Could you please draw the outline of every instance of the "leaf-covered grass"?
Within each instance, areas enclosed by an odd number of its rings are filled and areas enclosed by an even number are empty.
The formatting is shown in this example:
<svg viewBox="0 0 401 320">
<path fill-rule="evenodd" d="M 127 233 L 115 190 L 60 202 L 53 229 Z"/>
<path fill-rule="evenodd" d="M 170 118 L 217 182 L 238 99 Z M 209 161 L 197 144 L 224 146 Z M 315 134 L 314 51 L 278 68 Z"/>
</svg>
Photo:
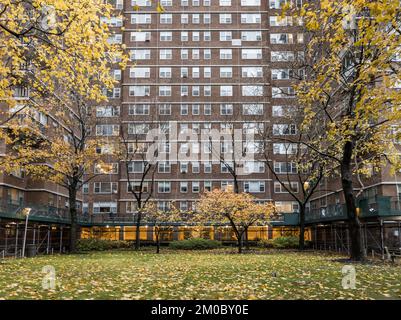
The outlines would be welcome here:
<svg viewBox="0 0 401 320">
<path fill-rule="evenodd" d="M 137 252 L 127 251 L 114 251 L 72 255 L 44 256 L 17 260 L 11 259 L 0 262 L 0 299 L 376 299 L 401 298 L 401 266 L 378 263 L 374 264 L 352 264 L 356 269 L 356 289 L 342 289 L 342 268 L 345 263 L 337 261 L 339 256 L 320 253 L 278 252 L 261 251 L 254 254 L 237 255 L 228 249 L 201 252 L 197 251 L 174 251 L 165 249 L 164 253 L 158 255 L 149 250 Z M 54 267 L 56 272 L 56 288 L 52 290 L 42 289 L 42 268 L 49 265 Z"/>
</svg>

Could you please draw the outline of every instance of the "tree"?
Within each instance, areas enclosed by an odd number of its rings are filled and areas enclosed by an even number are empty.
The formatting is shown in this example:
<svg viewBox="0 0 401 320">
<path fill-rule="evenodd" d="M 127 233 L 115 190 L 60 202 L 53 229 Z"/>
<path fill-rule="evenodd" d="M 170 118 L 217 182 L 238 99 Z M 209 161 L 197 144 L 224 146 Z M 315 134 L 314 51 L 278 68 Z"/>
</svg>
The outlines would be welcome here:
<svg viewBox="0 0 401 320">
<path fill-rule="evenodd" d="M 287 114 L 283 114 L 280 124 L 275 124 L 260 135 L 262 142 L 261 146 L 264 157 L 264 162 L 275 179 L 280 185 L 299 205 L 299 224 L 300 228 L 299 241 L 299 249 L 303 251 L 305 240 L 305 222 L 306 206 L 317 189 L 321 180 L 328 171 L 325 167 L 325 163 L 321 158 L 319 154 L 305 147 L 304 143 L 315 137 L 315 132 L 311 127 L 306 131 L 301 129 L 302 118 L 296 117 L 303 113 L 296 110 L 303 110 L 293 107 Z M 282 145 L 284 150 L 284 154 L 281 158 L 282 162 L 278 161 L 274 162 L 271 160 L 272 148 L 272 144 Z"/>
<path fill-rule="evenodd" d="M 163 233 L 169 232 L 173 231 L 175 227 L 174 223 L 180 222 L 182 218 L 181 212 L 174 207 L 167 211 L 159 210 L 154 202 L 148 202 L 145 206 L 144 222 L 145 221 L 149 223 L 154 227 L 154 232 L 156 240 L 156 254 L 160 253 L 160 238 Z"/>
<path fill-rule="evenodd" d="M 242 246 L 243 236 L 250 226 L 257 224 L 265 224 L 269 220 L 270 214 L 274 211 L 274 206 L 270 203 L 257 203 L 255 198 L 251 195 L 246 193 L 236 193 L 229 189 L 227 191 L 216 189 L 212 191 L 207 192 L 201 196 L 196 208 L 196 219 L 204 223 L 222 224 L 229 223 L 237 240 L 238 246 L 238 252 L 242 253 Z"/>
<path fill-rule="evenodd" d="M 91 1 L 49 1 L 44 2 L 20 1 L 6 1 L 0 4 L 0 36 L 2 40 L 0 66 L 1 79 L 0 84 L 0 97 L 6 101 L 5 118 L 6 129 L 0 133 L 10 149 L 5 158 L 3 169 L 8 172 L 19 166 L 24 167 L 27 173 L 35 179 L 47 179 L 65 187 L 69 194 L 69 208 L 71 223 L 71 237 L 70 250 L 74 253 L 76 246 L 77 224 L 77 194 L 84 183 L 94 176 L 92 174 L 85 181 L 84 174 L 96 163 L 104 174 L 110 169 L 103 167 L 97 151 L 102 141 L 91 138 L 90 132 L 94 123 L 90 116 L 91 111 L 95 105 L 107 100 L 104 91 L 113 87 L 114 80 L 110 73 L 110 64 L 119 63 L 119 67 L 124 67 L 126 59 L 120 46 L 111 43 L 107 40 L 111 35 L 102 17 L 110 17 L 111 7 L 99 0 Z M 16 88 L 25 95 L 17 97 L 12 92 Z M 41 118 L 47 120 L 41 123 Z"/>
<path fill-rule="evenodd" d="M 155 173 L 159 162 L 153 160 L 157 156 L 151 153 L 148 147 L 152 142 L 142 137 L 150 130 L 155 129 L 150 127 L 155 125 L 155 122 L 147 123 L 143 124 L 133 124 L 132 129 L 121 127 L 120 142 L 120 149 L 118 153 L 119 160 L 124 163 L 125 170 L 128 186 L 128 190 L 132 195 L 136 205 L 136 233 L 135 248 L 137 251 L 140 247 L 140 228 L 142 220 L 142 215 L 147 212 L 147 208 L 153 209 L 151 200 L 154 190 Z"/>
<path fill-rule="evenodd" d="M 360 260 L 364 258 L 361 242 L 360 222 L 358 217 L 354 183 L 359 175 L 368 176 L 376 169 L 387 165 L 398 166 L 399 160 L 395 143 L 398 135 L 397 130 L 401 116 L 400 106 L 401 96 L 398 90 L 400 80 L 400 59 L 401 37 L 399 25 L 401 11 L 399 1 L 393 0 L 375 1 L 343 0 L 337 1 L 321 0 L 316 11 L 316 5 L 305 5 L 299 14 L 304 20 L 306 31 L 306 40 L 308 44 L 305 56 L 306 78 L 295 87 L 299 101 L 304 106 L 305 118 L 303 126 L 307 128 L 319 123 L 320 136 L 305 145 L 325 159 L 332 161 L 339 170 L 347 211 L 351 243 L 351 260 Z"/>
<path fill-rule="evenodd" d="M 0 3 L 0 36 L 1 40 L 0 55 L 0 99 L 5 102 L 6 109 L 15 107 L 19 102 L 15 99 L 15 89 L 22 88 L 29 89 L 29 98 L 25 103 L 25 107 L 37 100 L 55 92 L 61 83 L 66 92 L 74 91 L 79 95 L 95 101 L 102 99 L 102 84 L 110 88 L 113 84 L 113 80 L 109 73 L 109 60 L 115 57 L 115 45 L 108 43 L 109 33 L 107 24 L 103 23 L 102 17 L 109 18 L 111 13 L 111 6 L 100 0 L 57 0 L 35 1 L 26 0 L 16 1 L 5 0 Z"/>
</svg>

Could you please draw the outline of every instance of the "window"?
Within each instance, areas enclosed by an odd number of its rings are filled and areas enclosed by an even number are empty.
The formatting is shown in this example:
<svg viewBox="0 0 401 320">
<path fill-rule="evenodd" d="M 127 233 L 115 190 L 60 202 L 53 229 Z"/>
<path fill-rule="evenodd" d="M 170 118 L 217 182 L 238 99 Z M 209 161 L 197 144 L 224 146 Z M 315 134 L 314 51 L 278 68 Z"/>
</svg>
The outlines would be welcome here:
<svg viewBox="0 0 401 320">
<path fill-rule="evenodd" d="M 241 15 L 241 23 L 246 24 L 253 24 L 260 23 L 261 21 L 261 14 L 248 13 L 244 13 L 242 14 Z"/>
<path fill-rule="evenodd" d="M 211 16 L 208 12 L 206 15 L 206 12 L 203 16 L 203 23 L 206 24 L 210 24 L 211 20 Z"/>
<path fill-rule="evenodd" d="M 192 86 L 192 96 L 199 96 L 200 94 L 200 87 L 198 86 Z"/>
<path fill-rule="evenodd" d="M 219 14 L 219 20 L 220 24 L 231 24 L 232 22 L 232 18 L 231 14 Z"/>
<path fill-rule="evenodd" d="M 265 171 L 265 166 L 264 162 L 258 161 L 249 161 L 245 163 L 244 164 L 244 172 L 249 174 L 256 173 L 264 173 Z"/>
<path fill-rule="evenodd" d="M 224 60 L 227 59 L 232 59 L 232 49 L 220 49 L 220 59 Z"/>
<path fill-rule="evenodd" d="M 204 35 L 203 40 L 206 41 L 210 41 L 211 39 L 211 32 L 209 31 L 204 31 Z"/>
<path fill-rule="evenodd" d="M 164 31 L 165 32 L 160 32 L 160 41 L 172 41 L 172 32 L 168 32 Z"/>
<path fill-rule="evenodd" d="M 293 76 L 293 71 L 290 69 L 273 69 L 272 68 L 271 73 L 272 80 L 288 80 L 292 78 Z"/>
<path fill-rule="evenodd" d="M 292 155 L 296 153 L 297 149 L 297 144 L 287 143 L 273 143 L 273 154 Z"/>
<path fill-rule="evenodd" d="M 198 104 L 193 104 L 192 107 L 192 115 L 199 115 L 200 113 L 200 105 Z"/>
<path fill-rule="evenodd" d="M 127 163 L 128 171 L 130 173 L 143 173 L 145 168 L 145 163 L 142 161 L 132 161 Z"/>
<path fill-rule="evenodd" d="M 180 173 L 188 173 L 188 162 L 180 162 Z"/>
<path fill-rule="evenodd" d="M 286 188 L 292 192 L 297 193 L 298 193 L 298 182 L 293 182 L 287 183 L 289 182 L 284 182 L 285 187 L 279 182 L 274 182 L 274 193 L 288 193 L 288 190 L 287 192 Z"/>
<path fill-rule="evenodd" d="M 223 115 L 232 115 L 233 113 L 233 105 L 231 104 L 224 104 L 220 105 L 220 114 Z"/>
<path fill-rule="evenodd" d="M 283 17 L 279 16 L 270 16 L 269 19 L 270 26 L 292 26 L 293 24 L 293 20 L 291 16 L 287 16 Z"/>
<path fill-rule="evenodd" d="M 172 2 L 174 1 L 171 0 L 161 0 L 160 2 L 161 6 L 166 7 L 170 7 L 172 6 Z"/>
<path fill-rule="evenodd" d="M 212 191 L 212 181 L 204 181 L 204 191 L 208 191 L 208 192 Z"/>
<path fill-rule="evenodd" d="M 211 173 L 212 171 L 212 164 L 209 162 L 205 162 L 204 165 L 204 173 Z"/>
<path fill-rule="evenodd" d="M 131 0 L 131 4 L 132 6 L 136 6 L 143 7 L 143 6 L 147 7 L 151 6 L 151 0 Z"/>
<path fill-rule="evenodd" d="M 199 78 L 200 74 L 200 70 L 199 72 L 200 68 L 198 67 L 193 67 L 192 70 L 192 77 L 195 78 Z"/>
<path fill-rule="evenodd" d="M 119 125 L 104 124 L 102 125 L 96 125 L 96 135 L 99 136 L 118 136 L 119 134 Z"/>
<path fill-rule="evenodd" d="M 115 202 L 94 202 L 93 205 L 93 212 L 94 214 L 107 213 L 113 213 L 113 214 L 117 213 L 117 203 Z"/>
<path fill-rule="evenodd" d="M 242 77 L 245 78 L 259 78 L 263 77 L 263 67 L 242 67 Z"/>
<path fill-rule="evenodd" d="M 136 67 L 134 68 L 130 68 L 130 78 L 150 78 L 150 68 L 148 67 Z"/>
<path fill-rule="evenodd" d="M 158 193 L 170 193 L 171 191 L 171 182 L 167 181 L 160 181 L 162 182 L 158 182 Z"/>
<path fill-rule="evenodd" d="M 130 105 L 129 108 L 129 115 L 149 115 L 150 105 L 139 104 L 137 105 Z"/>
<path fill-rule="evenodd" d="M 171 115 L 171 105 L 169 104 L 161 104 L 163 105 L 159 105 L 159 115 Z"/>
<path fill-rule="evenodd" d="M 128 134 L 147 134 L 150 128 L 149 124 L 143 123 L 129 123 L 128 126 Z"/>
<path fill-rule="evenodd" d="M 188 202 L 186 201 L 180 201 L 180 211 L 187 211 L 188 209 Z"/>
<path fill-rule="evenodd" d="M 163 60 L 168 60 L 172 59 L 172 50 L 170 49 L 160 49 L 160 59 Z"/>
<path fill-rule="evenodd" d="M 182 98 L 184 96 L 188 96 L 188 94 L 189 90 L 187 85 L 183 85 L 182 87 L 181 85 L 181 94 Z"/>
<path fill-rule="evenodd" d="M 127 182 L 127 192 L 143 193 L 147 193 L 148 191 L 148 182 L 143 182 L 142 185 L 142 189 L 141 186 L 141 182 L 139 181 L 134 181 L 129 184 Z"/>
<path fill-rule="evenodd" d="M 270 36 L 270 43 L 273 44 L 293 44 L 293 36 L 292 34 L 284 33 L 275 34 L 277 33 L 271 33 Z"/>
<path fill-rule="evenodd" d="M 189 19 L 188 14 L 181 14 L 181 24 L 187 24 L 189 23 Z"/>
<path fill-rule="evenodd" d="M 188 67 L 181 67 L 180 74 L 182 79 L 183 78 L 188 78 Z"/>
<path fill-rule="evenodd" d="M 192 173 L 199 173 L 200 171 L 200 163 L 198 162 L 192 162 Z"/>
<path fill-rule="evenodd" d="M 158 200 L 157 205 L 158 210 L 163 211 L 169 211 L 170 209 L 170 202 L 168 201 L 159 201 Z"/>
<path fill-rule="evenodd" d="M 259 85 L 245 85 L 247 86 L 242 86 L 242 96 L 263 96 L 264 90 L 263 91 L 263 86 Z"/>
<path fill-rule="evenodd" d="M 183 60 L 187 60 L 189 58 L 188 49 L 181 49 L 181 59 Z"/>
<path fill-rule="evenodd" d="M 246 133 L 253 133 L 255 134 L 259 132 L 263 132 L 264 124 L 260 122 L 247 122 L 243 123 L 243 132 Z"/>
<path fill-rule="evenodd" d="M 99 106 L 97 107 L 96 108 L 96 117 L 115 117 L 120 115 L 120 107 L 118 106 Z"/>
<path fill-rule="evenodd" d="M 170 14 L 162 13 L 164 14 L 160 14 L 160 24 L 172 24 L 172 14 Z"/>
<path fill-rule="evenodd" d="M 211 96 L 211 86 L 209 85 L 205 85 L 204 88 L 204 96 Z"/>
<path fill-rule="evenodd" d="M 131 55 L 130 59 L 133 60 L 148 60 L 152 57 L 151 56 L 150 50 L 146 49 L 134 49 L 136 50 L 131 50 Z"/>
<path fill-rule="evenodd" d="M 131 24 L 151 24 L 151 14 L 141 14 L 137 13 L 135 14 L 131 14 Z"/>
<path fill-rule="evenodd" d="M 180 192 L 183 193 L 187 193 L 188 191 L 188 182 L 180 182 Z"/>
<path fill-rule="evenodd" d="M 117 182 L 95 182 L 94 185 L 94 189 L 93 189 L 95 194 L 106 194 L 117 193 Z"/>
<path fill-rule="evenodd" d="M 232 32 L 230 31 L 220 31 L 220 41 L 231 41 L 232 39 Z"/>
<path fill-rule="evenodd" d="M 204 49 L 204 59 L 206 60 L 210 60 L 211 58 L 211 49 Z"/>
<path fill-rule="evenodd" d="M 220 78 L 232 78 L 232 67 L 220 67 Z"/>
<path fill-rule="evenodd" d="M 275 201 L 275 207 L 277 212 L 280 213 L 292 213 L 299 212 L 299 206 L 297 202 L 287 201 Z"/>
<path fill-rule="evenodd" d="M 160 86 L 159 89 L 159 96 L 171 96 L 171 86 Z"/>
<path fill-rule="evenodd" d="M 129 86 L 129 96 L 150 96 L 150 86 Z"/>
<path fill-rule="evenodd" d="M 298 172 L 297 171 L 296 164 L 292 162 L 274 162 L 274 172 L 278 174 L 285 174 L 290 173 L 294 174 Z"/>
<path fill-rule="evenodd" d="M 112 89 L 104 90 L 103 93 L 109 98 L 120 98 L 121 94 L 121 88 L 114 88 Z"/>
<path fill-rule="evenodd" d="M 290 106 L 272 106 L 272 113 L 273 117 L 282 117 L 290 113 L 292 108 L 294 107 Z"/>
<path fill-rule="evenodd" d="M 271 51 L 271 61 L 274 62 L 291 62 L 295 60 L 295 56 L 294 52 L 288 51 Z"/>
<path fill-rule="evenodd" d="M 261 59 L 262 57 L 262 49 L 242 49 L 241 52 L 241 58 L 244 59 Z"/>
<path fill-rule="evenodd" d="M 219 0 L 219 6 L 231 6 L 231 0 Z"/>
<path fill-rule="evenodd" d="M 158 165 L 158 172 L 161 173 L 170 173 L 171 171 L 171 166 L 169 162 L 159 162 Z"/>
<path fill-rule="evenodd" d="M 121 44 L 122 42 L 122 34 L 115 34 L 111 36 L 107 39 L 107 42 L 110 44 Z"/>
<path fill-rule="evenodd" d="M 295 92 L 294 88 L 290 87 L 272 87 L 272 98 L 295 98 Z"/>
<path fill-rule="evenodd" d="M 221 181 L 221 188 L 223 191 L 227 191 L 229 189 L 233 190 L 234 188 L 233 182 L 231 181 Z"/>
<path fill-rule="evenodd" d="M 172 73 L 171 71 L 171 67 L 161 67 L 159 70 L 159 77 L 162 78 L 171 78 Z"/>
<path fill-rule="evenodd" d="M 188 38 L 188 33 L 187 31 L 183 31 L 182 33 L 181 31 L 181 41 L 184 42 L 188 41 L 189 37 Z"/>
<path fill-rule="evenodd" d="M 265 182 L 263 181 L 244 181 L 244 192 L 253 193 L 261 193 L 265 192 Z"/>
<path fill-rule="evenodd" d="M 262 40 L 262 36 L 261 31 L 242 31 L 241 34 L 241 40 L 244 41 L 260 41 Z"/>
<path fill-rule="evenodd" d="M 270 9 L 281 9 L 286 3 L 287 5 L 287 0 L 269 0 L 269 2 L 270 6 L 269 4 Z"/>
<path fill-rule="evenodd" d="M 196 181 L 192 182 L 192 193 L 199 193 L 200 191 L 200 182 L 197 181 L 195 182 Z"/>
<path fill-rule="evenodd" d="M 133 42 L 149 42 L 151 39 L 151 32 L 131 32 L 130 36 L 130 40 Z"/>
<path fill-rule="evenodd" d="M 198 14 L 192 14 L 192 23 L 195 24 L 199 24 L 200 22 L 200 15 Z"/>
<path fill-rule="evenodd" d="M 195 30 L 192 34 L 192 41 L 199 41 L 200 39 L 200 34 L 199 32 L 195 32 Z"/>
<path fill-rule="evenodd" d="M 282 135 L 295 135 L 297 130 L 296 129 L 296 125 L 294 124 L 273 124 L 273 135 L 277 135 L 275 136 Z"/>
<path fill-rule="evenodd" d="M 181 115 L 188 115 L 189 111 L 188 105 L 184 104 L 185 105 L 181 105 L 180 112 Z"/>
<path fill-rule="evenodd" d="M 211 104 L 205 104 L 204 107 L 204 115 L 211 115 L 211 111 L 212 107 Z"/>
<path fill-rule="evenodd" d="M 200 50 L 198 49 L 192 49 L 192 59 L 197 60 L 200 58 Z"/>
<path fill-rule="evenodd" d="M 263 104 L 243 104 L 243 115 L 263 115 Z"/>
<path fill-rule="evenodd" d="M 260 6 L 260 0 L 241 0 L 241 6 Z"/>
<path fill-rule="evenodd" d="M 231 86 L 220 86 L 220 96 L 233 96 L 233 87 Z"/>
<path fill-rule="evenodd" d="M 84 194 L 88 194 L 89 192 L 89 183 L 86 183 L 82 185 L 82 193 Z"/>
<path fill-rule="evenodd" d="M 211 67 L 204 67 L 204 78 L 211 78 Z"/>
</svg>

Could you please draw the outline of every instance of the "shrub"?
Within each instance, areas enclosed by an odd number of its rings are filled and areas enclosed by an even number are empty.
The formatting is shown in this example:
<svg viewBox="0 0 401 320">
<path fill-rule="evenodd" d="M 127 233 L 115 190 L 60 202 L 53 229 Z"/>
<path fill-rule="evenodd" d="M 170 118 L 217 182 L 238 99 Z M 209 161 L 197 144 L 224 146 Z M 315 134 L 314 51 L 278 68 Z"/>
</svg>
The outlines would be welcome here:
<svg viewBox="0 0 401 320">
<path fill-rule="evenodd" d="M 262 240 L 258 242 L 258 246 L 266 248 L 286 249 L 291 248 L 298 248 L 299 246 L 299 238 L 296 236 L 284 236 L 273 239 L 265 240 Z"/>
<path fill-rule="evenodd" d="M 77 242 L 77 250 L 80 251 L 101 251 L 115 249 L 120 249 L 129 248 L 131 247 L 131 243 L 127 241 L 112 240 L 90 239 L 79 239 Z"/>
<path fill-rule="evenodd" d="M 188 250 L 200 250 L 213 249 L 221 247 L 221 242 L 214 240 L 199 238 L 190 238 L 192 239 L 178 241 L 174 241 L 169 244 L 169 247 L 173 249 Z"/>
</svg>

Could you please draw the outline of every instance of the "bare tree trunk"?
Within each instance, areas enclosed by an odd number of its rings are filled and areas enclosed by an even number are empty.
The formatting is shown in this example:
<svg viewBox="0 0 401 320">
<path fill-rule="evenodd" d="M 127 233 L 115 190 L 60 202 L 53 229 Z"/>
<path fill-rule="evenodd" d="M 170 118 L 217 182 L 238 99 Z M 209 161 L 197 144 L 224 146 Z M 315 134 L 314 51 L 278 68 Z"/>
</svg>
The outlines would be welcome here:
<svg viewBox="0 0 401 320">
<path fill-rule="evenodd" d="M 238 235 L 238 253 L 242 253 L 242 233 L 239 237 Z"/>
<path fill-rule="evenodd" d="M 76 200 L 76 196 L 77 192 L 76 187 L 72 186 L 69 189 L 69 201 L 70 223 L 70 252 L 74 253 L 75 251 L 76 253 L 77 231 L 78 233 L 77 217 Z"/>
<path fill-rule="evenodd" d="M 159 230 L 156 230 L 155 228 L 156 242 L 157 247 L 156 249 L 156 253 L 159 254 L 160 252 L 160 241 L 159 234 Z"/>
<path fill-rule="evenodd" d="M 305 244 L 305 204 L 301 204 L 300 207 L 300 211 L 299 215 L 300 219 L 299 221 L 300 225 L 299 244 L 299 250 L 304 250 Z"/>
<path fill-rule="evenodd" d="M 364 254 L 362 250 L 360 225 L 356 210 L 356 200 L 354 194 L 352 177 L 351 160 L 352 159 L 353 143 L 349 141 L 345 143 L 343 151 L 343 158 L 341 164 L 341 178 L 343 191 L 347 210 L 348 224 L 350 235 L 350 244 L 351 260 L 358 261 L 364 260 Z"/>
<path fill-rule="evenodd" d="M 250 250 L 249 242 L 249 238 L 248 229 L 247 227 L 245 230 L 245 245 L 247 250 Z"/>
<path fill-rule="evenodd" d="M 135 250 L 139 250 L 140 246 L 140 230 L 141 220 L 142 214 L 140 210 L 138 210 L 136 225 L 136 233 L 135 246 Z"/>
</svg>

